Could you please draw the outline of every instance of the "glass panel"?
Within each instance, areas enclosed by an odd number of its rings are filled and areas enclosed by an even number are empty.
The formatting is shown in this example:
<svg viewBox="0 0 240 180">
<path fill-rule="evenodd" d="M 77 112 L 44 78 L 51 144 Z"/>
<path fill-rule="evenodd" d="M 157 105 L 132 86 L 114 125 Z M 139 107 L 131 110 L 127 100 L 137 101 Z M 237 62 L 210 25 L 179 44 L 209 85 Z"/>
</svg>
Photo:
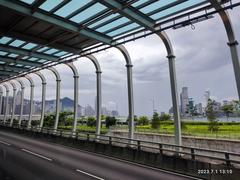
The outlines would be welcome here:
<svg viewBox="0 0 240 180">
<path fill-rule="evenodd" d="M 36 47 L 38 45 L 33 43 L 29 43 L 27 44 L 21 48 L 25 49 L 30 50 Z"/>
<path fill-rule="evenodd" d="M 32 57 L 27 60 L 31 61 L 37 61 L 39 58 Z"/>
<path fill-rule="evenodd" d="M 142 4 L 143 4 L 149 0 L 139 0 L 131 5 L 134 7 L 136 7 Z"/>
<path fill-rule="evenodd" d="M 5 64 L 5 62 L 1 61 L 0 60 L 0 64 Z"/>
<path fill-rule="evenodd" d="M 39 8 L 45 10 L 46 11 L 50 11 L 62 2 L 64 1 L 62 0 L 48 0 L 42 4 Z"/>
<path fill-rule="evenodd" d="M 21 64 L 16 64 L 15 66 L 19 67 L 23 67 L 23 65 Z"/>
<path fill-rule="evenodd" d="M 32 4 L 35 0 L 19 0 L 21 1 L 28 4 Z"/>
<path fill-rule="evenodd" d="M 20 59 L 27 59 L 31 57 L 28 56 L 24 56 L 24 57 Z"/>
<path fill-rule="evenodd" d="M 0 40 L 1 45 L 2 44 L 7 44 L 11 39 L 12 41 L 12 38 L 6 37 L 2 37 Z"/>
<path fill-rule="evenodd" d="M 115 14 L 113 14 L 102 19 L 90 25 L 89 28 L 93 28 L 98 25 L 103 23 L 115 17 L 121 15 L 117 13 Z"/>
<path fill-rule="evenodd" d="M 10 46 L 18 47 L 25 43 L 25 42 L 20 40 L 17 40 L 13 41 L 11 44 L 10 42 Z"/>
<path fill-rule="evenodd" d="M 70 19 L 71 20 L 77 23 L 79 23 L 83 21 L 97 13 L 103 10 L 107 9 L 107 8 L 99 3 L 97 3 L 93 5 L 87 9 L 78 14 Z"/>
<path fill-rule="evenodd" d="M 20 55 L 15 54 L 11 53 L 13 54 L 8 55 L 8 57 L 12 57 L 15 58 L 19 56 Z"/>
<path fill-rule="evenodd" d="M 97 29 L 98 32 L 104 32 L 116 26 L 123 24 L 130 21 L 128 20 L 130 19 L 128 19 L 124 17 L 121 18 L 110 23 Z"/>
<path fill-rule="evenodd" d="M 9 53 L 1 51 L 0 50 L 0 55 L 4 56 Z"/>
<path fill-rule="evenodd" d="M 43 63 L 47 61 L 47 60 L 42 59 L 37 62 Z"/>
<path fill-rule="evenodd" d="M 62 52 L 59 52 L 53 55 L 58 56 L 60 56 L 58 57 L 66 55 L 68 53 L 64 51 L 60 51 Z"/>
<path fill-rule="evenodd" d="M 90 0 L 71 0 L 71 1 L 54 13 L 54 14 L 58 15 L 62 17 L 66 17 L 67 16 L 73 12 L 77 10 L 83 6 L 90 2 Z"/>
<path fill-rule="evenodd" d="M 177 5 L 173 7 L 160 12 L 155 14 L 151 16 L 150 17 L 156 20 L 172 14 L 180 11 L 195 5 L 200 4 L 203 2 L 207 1 L 205 0 L 190 0 L 192 1 L 187 1 L 178 5 Z"/>
<path fill-rule="evenodd" d="M 42 52 L 48 49 L 51 49 L 48 47 L 43 47 L 39 49 L 38 48 L 37 52 Z"/>
<path fill-rule="evenodd" d="M 52 54 L 59 51 L 60 50 L 55 49 L 51 49 L 43 53 L 48 54 Z"/>
<path fill-rule="evenodd" d="M 122 33 L 130 30 L 135 28 L 139 26 L 138 24 L 134 23 L 129 25 L 128 25 L 116 30 L 109 33 L 106 35 L 112 36 L 112 37 Z"/>
<path fill-rule="evenodd" d="M 176 2 L 176 0 L 160 0 L 162 1 L 158 1 L 149 5 L 145 7 L 140 9 L 141 12 L 145 13 L 145 14 L 155 10 L 156 9 L 163 7 L 173 2 Z"/>
</svg>

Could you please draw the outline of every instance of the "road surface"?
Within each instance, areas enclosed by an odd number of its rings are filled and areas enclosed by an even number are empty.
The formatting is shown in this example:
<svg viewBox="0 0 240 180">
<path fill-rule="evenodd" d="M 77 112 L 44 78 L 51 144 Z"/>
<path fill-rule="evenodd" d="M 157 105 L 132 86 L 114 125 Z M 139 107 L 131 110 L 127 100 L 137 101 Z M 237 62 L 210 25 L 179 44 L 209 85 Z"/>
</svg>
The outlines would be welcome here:
<svg viewBox="0 0 240 180">
<path fill-rule="evenodd" d="M 0 131 L 0 169 L 6 172 L 14 178 L 9 178 L 7 179 L 28 180 L 86 180 L 90 179 L 95 180 L 165 180 L 182 180 L 191 179 L 190 177 L 182 176 L 177 174 L 146 167 L 112 158 L 71 148 L 35 139 L 17 134 L 4 131 Z"/>
</svg>

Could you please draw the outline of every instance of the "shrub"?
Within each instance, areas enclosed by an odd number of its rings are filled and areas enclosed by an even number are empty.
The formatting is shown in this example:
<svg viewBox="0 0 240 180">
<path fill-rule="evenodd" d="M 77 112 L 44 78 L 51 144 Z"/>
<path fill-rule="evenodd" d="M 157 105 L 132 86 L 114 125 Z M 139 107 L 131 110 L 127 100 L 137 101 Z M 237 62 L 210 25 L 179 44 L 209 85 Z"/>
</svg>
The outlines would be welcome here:
<svg viewBox="0 0 240 180">
<path fill-rule="evenodd" d="M 155 129 L 159 129 L 160 127 L 160 120 L 159 116 L 157 112 L 154 112 L 152 119 L 152 128 Z"/>
<path fill-rule="evenodd" d="M 148 125 L 149 124 L 149 120 L 147 116 L 140 116 L 138 119 L 137 124 L 140 125 Z"/>
<path fill-rule="evenodd" d="M 105 122 L 106 120 L 106 126 L 108 129 L 111 125 L 112 126 L 116 124 L 116 118 L 114 117 L 107 116 Z"/>
<path fill-rule="evenodd" d="M 160 117 L 159 117 L 161 121 L 167 121 L 171 120 L 171 116 L 169 114 L 163 113 L 163 115 L 162 113 Z"/>
<path fill-rule="evenodd" d="M 95 117 L 91 117 L 91 116 L 87 118 L 87 126 L 94 127 L 92 126 L 96 126 L 96 121 Z"/>
</svg>

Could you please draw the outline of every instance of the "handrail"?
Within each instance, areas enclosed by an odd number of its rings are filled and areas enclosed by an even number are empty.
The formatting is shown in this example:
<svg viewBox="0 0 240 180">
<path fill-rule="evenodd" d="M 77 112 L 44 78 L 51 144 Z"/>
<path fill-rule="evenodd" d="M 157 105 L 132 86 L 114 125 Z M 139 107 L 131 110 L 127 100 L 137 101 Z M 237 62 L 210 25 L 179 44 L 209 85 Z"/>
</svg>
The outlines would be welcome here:
<svg viewBox="0 0 240 180">
<path fill-rule="evenodd" d="M 207 149 L 203 148 L 194 147 L 180 146 L 172 144 L 156 142 L 150 142 L 145 140 L 135 139 L 131 139 L 123 137 L 116 136 L 102 135 L 97 135 L 94 133 L 89 133 L 78 131 L 74 134 L 69 130 L 62 129 L 54 130 L 53 128 L 47 127 L 41 127 L 43 128 L 33 126 L 32 125 L 30 129 L 27 129 L 27 126 L 15 124 L 10 128 L 17 128 L 22 130 L 31 131 L 42 133 L 52 134 L 53 135 L 65 137 L 70 137 L 79 140 L 79 138 L 83 138 L 88 141 L 102 142 L 106 142 L 111 145 L 114 143 L 118 143 L 121 144 L 126 145 L 129 147 L 134 148 L 134 147 L 140 150 L 143 148 L 147 148 L 153 150 L 158 150 L 159 154 L 163 154 L 163 152 L 171 152 L 174 154 L 178 153 L 177 152 L 174 147 L 179 147 L 181 151 L 178 151 L 179 155 L 190 155 L 192 160 L 196 160 L 196 157 L 208 158 L 212 160 L 219 160 L 224 162 L 228 165 L 229 165 L 233 164 L 231 163 L 240 164 L 240 160 L 232 159 L 231 160 L 230 156 L 236 156 L 240 157 L 239 153 L 224 151 Z M 220 154 L 225 158 L 217 157 L 212 155 L 208 155 L 205 153 L 216 153 Z M 10 127 L 10 123 L 6 123 L 4 124 L 0 121 L 0 126 Z M 146 145 L 146 144 L 157 145 L 159 147 Z M 202 153 L 198 152 L 197 154 L 196 151 L 201 151 Z M 167 147 L 172 147 L 170 148 L 165 148 Z"/>
</svg>

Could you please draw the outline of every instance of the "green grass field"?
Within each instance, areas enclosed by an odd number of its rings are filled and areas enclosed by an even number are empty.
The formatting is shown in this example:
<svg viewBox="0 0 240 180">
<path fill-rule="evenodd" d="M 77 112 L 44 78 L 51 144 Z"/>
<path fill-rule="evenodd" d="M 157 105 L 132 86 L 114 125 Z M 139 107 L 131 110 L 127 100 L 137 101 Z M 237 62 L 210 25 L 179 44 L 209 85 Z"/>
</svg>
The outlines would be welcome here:
<svg viewBox="0 0 240 180">
<path fill-rule="evenodd" d="M 200 137 L 210 137 L 217 138 L 236 139 L 240 139 L 240 123 L 219 123 L 219 130 L 216 132 L 211 133 L 208 129 L 208 122 L 185 122 L 185 128 L 182 128 L 182 135 Z M 162 122 L 159 129 L 153 129 L 152 130 L 151 125 L 140 126 L 136 126 L 136 132 L 156 133 L 163 134 L 173 134 L 174 132 L 174 127 L 173 122 L 169 121 L 165 121 L 167 122 Z M 84 132 L 95 133 L 96 129 L 96 127 L 90 127 L 86 125 L 78 125 L 77 128 L 79 132 Z M 104 134 L 108 132 L 108 129 L 103 125 L 101 129 L 101 134 Z M 123 126 L 118 126 L 113 129 L 120 129 L 127 130 L 127 126 Z M 60 129 L 64 129 L 69 130 L 73 127 L 71 126 L 61 126 Z"/>
</svg>

